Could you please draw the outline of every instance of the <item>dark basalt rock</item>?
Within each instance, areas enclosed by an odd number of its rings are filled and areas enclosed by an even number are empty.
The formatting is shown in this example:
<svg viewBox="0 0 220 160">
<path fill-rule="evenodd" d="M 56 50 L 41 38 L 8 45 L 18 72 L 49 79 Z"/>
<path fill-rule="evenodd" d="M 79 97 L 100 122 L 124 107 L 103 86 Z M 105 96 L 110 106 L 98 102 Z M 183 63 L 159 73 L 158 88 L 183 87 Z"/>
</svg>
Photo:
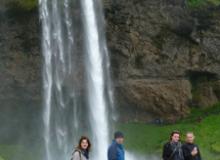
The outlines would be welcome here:
<svg viewBox="0 0 220 160">
<path fill-rule="evenodd" d="M 108 12 L 106 12 L 108 45 L 111 53 L 112 66 L 114 78 L 117 83 L 116 88 L 117 101 L 121 112 L 122 120 L 129 121 L 149 121 L 159 117 L 166 121 L 174 121 L 186 115 L 190 109 L 192 103 L 197 106 L 210 106 L 219 101 L 218 87 L 219 83 L 220 67 L 219 58 L 220 42 L 220 16 L 217 6 L 206 6 L 198 8 L 189 8 L 183 0 L 172 1 L 166 0 L 145 0 L 134 1 L 136 0 L 125 1 L 121 0 L 114 3 L 108 3 Z M 198 84 L 196 90 L 192 78 L 196 73 L 200 73 L 211 76 L 212 78 Z M 182 97 L 175 102 L 168 97 Z M 169 87 L 162 87 L 167 85 L 167 81 L 171 83 Z M 179 86 L 183 86 L 179 91 L 175 90 Z M 200 93 L 195 96 L 195 90 Z M 201 88 L 205 82 L 205 87 Z M 172 87 L 172 92 L 168 89 Z M 150 85 L 152 90 L 148 89 Z M 158 98 L 158 101 L 153 100 Z M 162 96 L 164 94 L 168 96 Z"/>
</svg>

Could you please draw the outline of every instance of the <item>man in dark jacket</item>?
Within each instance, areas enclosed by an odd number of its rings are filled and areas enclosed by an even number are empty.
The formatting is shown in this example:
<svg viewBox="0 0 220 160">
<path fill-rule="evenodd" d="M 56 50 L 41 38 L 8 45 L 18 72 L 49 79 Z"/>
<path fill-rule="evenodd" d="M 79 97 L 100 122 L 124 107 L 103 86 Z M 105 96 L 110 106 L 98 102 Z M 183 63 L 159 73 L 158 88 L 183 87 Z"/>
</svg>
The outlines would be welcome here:
<svg viewBox="0 0 220 160">
<path fill-rule="evenodd" d="M 173 131 L 170 136 L 170 141 L 165 144 L 163 150 L 163 154 L 162 156 L 163 160 L 184 160 L 182 149 L 182 146 L 180 142 L 180 132 L 178 131 Z"/>
<path fill-rule="evenodd" d="M 197 145 L 195 144 L 194 143 L 195 138 L 194 133 L 190 132 L 189 131 L 186 135 L 186 143 L 182 146 L 183 152 L 183 153 L 185 160 L 201 160 L 200 150 L 199 149 Z"/>
<path fill-rule="evenodd" d="M 125 160 L 125 153 L 123 145 L 124 140 L 124 136 L 122 132 L 115 132 L 114 137 L 114 139 L 111 145 L 109 146 L 108 151 L 108 160 Z"/>
</svg>

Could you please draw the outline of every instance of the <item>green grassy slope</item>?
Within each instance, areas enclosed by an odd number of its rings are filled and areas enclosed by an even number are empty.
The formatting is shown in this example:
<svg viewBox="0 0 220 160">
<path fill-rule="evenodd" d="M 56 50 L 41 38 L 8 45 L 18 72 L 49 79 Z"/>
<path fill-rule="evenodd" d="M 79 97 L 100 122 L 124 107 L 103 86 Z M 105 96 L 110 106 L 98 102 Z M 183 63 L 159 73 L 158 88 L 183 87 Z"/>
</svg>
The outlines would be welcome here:
<svg viewBox="0 0 220 160">
<path fill-rule="evenodd" d="M 40 155 L 39 151 L 40 149 L 34 153 L 30 150 L 26 148 L 21 145 L 6 145 L 2 144 L 1 146 L 0 144 L 0 160 L 13 160 L 17 159 L 28 160 L 40 160 Z"/>
<path fill-rule="evenodd" d="M 162 151 L 162 147 L 164 143 L 168 140 L 169 135 L 172 130 L 179 130 L 183 133 L 186 133 L 187 131 L 191 131 L 195 132 L 196 136 L 196 142 L 200 146 L 203 157 L 206 160 L 220 160 L 220 113 L 219 115 L 220 109 L 220 105 L 218 104 L 211 109 L 203 110 L 194 110 L 190 116 L 186 119 L 181 121 L 176 124 L 172 125 L 163 125 L 159 126 L 157 125 L 132 123 L 128 124 L 121 124 L 117 127 L 124 132 L 126 136 L 126 141 L 125 145 L 127 149 L 145 154 L 155 154 L 160 155 Z M 184 140 L 184 137 L 181 138 Z"/>
</svg>

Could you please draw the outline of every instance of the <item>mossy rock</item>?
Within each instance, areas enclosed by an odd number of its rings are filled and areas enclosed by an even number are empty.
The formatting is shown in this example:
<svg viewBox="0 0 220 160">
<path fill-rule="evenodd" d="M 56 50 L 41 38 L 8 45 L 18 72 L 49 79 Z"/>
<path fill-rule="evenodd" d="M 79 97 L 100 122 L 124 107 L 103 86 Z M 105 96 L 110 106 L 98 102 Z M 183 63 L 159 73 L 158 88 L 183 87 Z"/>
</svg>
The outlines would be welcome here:
<svg viewBox="0 0 220 160">
<path fill-rule="evenodd" d="M 220 142 L 217 142 L 213 144 L 212 145 L 211 147 L 213 151 L 220 154 Z"/>
</svg>

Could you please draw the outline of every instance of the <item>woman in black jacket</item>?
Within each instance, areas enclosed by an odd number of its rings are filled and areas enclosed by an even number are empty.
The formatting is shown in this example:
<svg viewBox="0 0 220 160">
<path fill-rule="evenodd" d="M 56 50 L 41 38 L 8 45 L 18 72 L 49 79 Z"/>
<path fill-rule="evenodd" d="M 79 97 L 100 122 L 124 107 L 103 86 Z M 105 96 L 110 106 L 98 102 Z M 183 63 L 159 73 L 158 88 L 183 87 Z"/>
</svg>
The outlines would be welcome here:
<svg viewBox="0 0 220 160">
<path fill-rule="evenodd" d="M 195 138 L 194 133 L 190 132 L 189 131 L 186 135 L 186 142 L 187 143 L 183 144 L 182 148 L 184 157 L 185 160 L 200 160 L 202 159 L 201 156 L 199 148 L 194 142 Z"/>
<path fill-rule="evenodd" d="M 182 147 L 180 140 L 180 132 L 178 131 L 173 131 L 170 136 L 170 141 L 165 144 L 163 150 L 163 154 L 162 156 L 163 160 L 184 160 L 183 154 Z"/>
</svg>

